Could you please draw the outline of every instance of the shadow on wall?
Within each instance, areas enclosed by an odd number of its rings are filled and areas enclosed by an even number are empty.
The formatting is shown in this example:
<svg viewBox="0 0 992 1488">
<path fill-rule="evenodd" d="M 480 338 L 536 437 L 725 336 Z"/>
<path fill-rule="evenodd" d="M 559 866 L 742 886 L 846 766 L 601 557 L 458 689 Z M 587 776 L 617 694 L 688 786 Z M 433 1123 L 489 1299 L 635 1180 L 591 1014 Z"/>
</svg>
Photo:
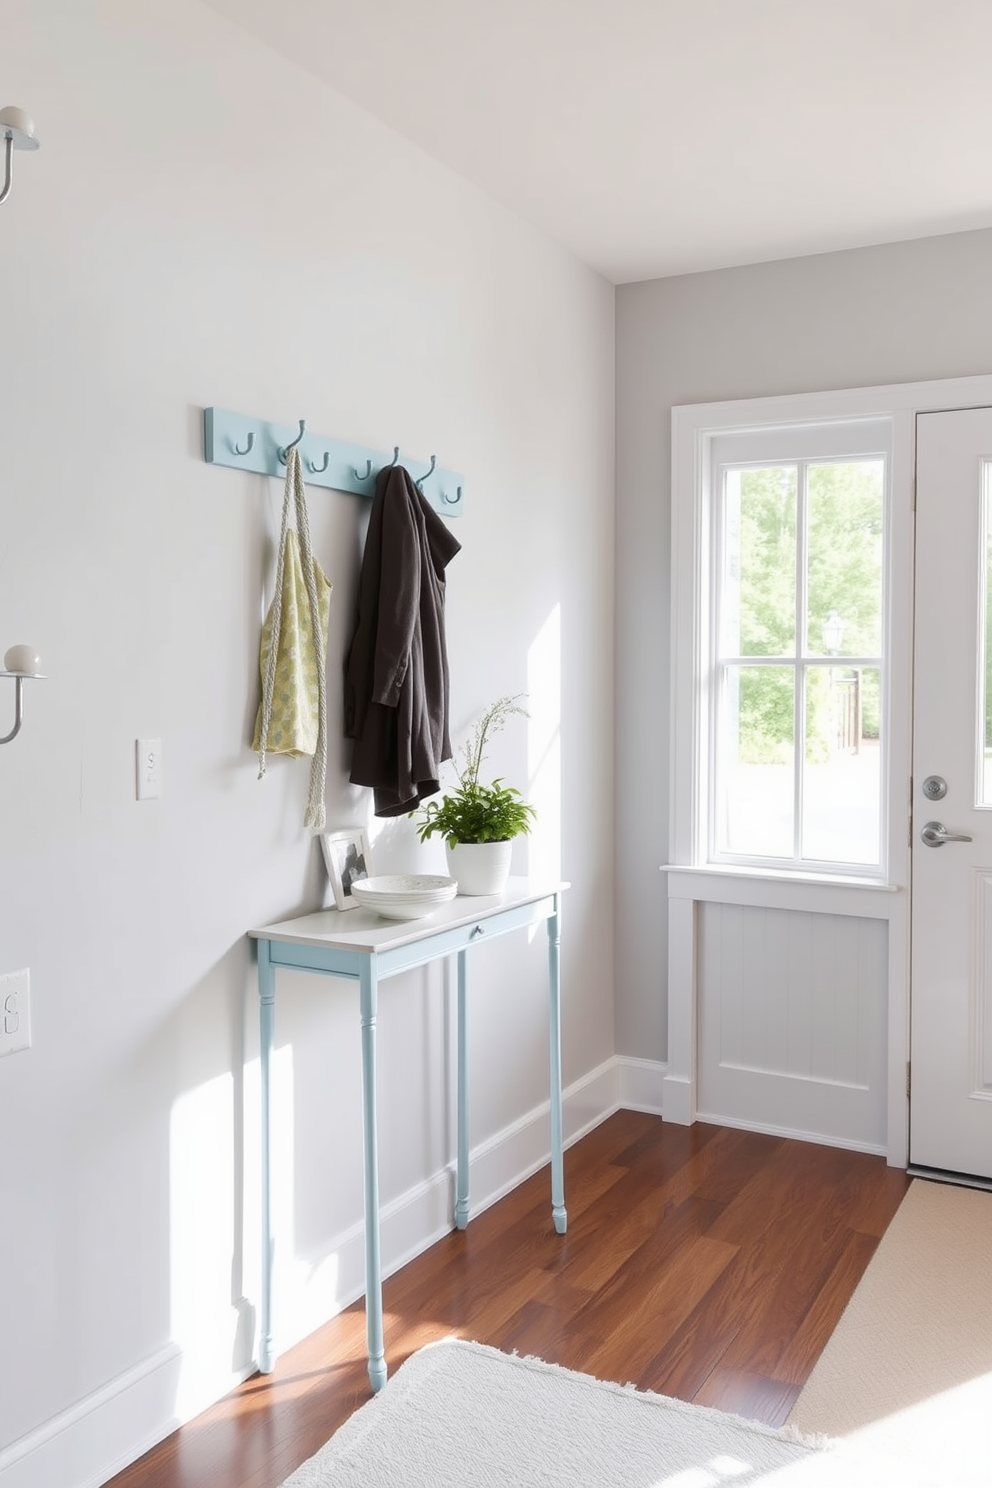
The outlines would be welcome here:
<svg viewBox="0 0 992 1488">
<path fill-rule="evenodd" d="M 534 878 L 556 881 L 561 877 L 561 713 L 561 605 L 555 604 L 528 650 L 527 663 L 528 692 L 527 707 L 529 715 L 527 733 L 528 798 L 537 809 L 538 830 L 528 841 L 528 872 Z"/>
</svg>

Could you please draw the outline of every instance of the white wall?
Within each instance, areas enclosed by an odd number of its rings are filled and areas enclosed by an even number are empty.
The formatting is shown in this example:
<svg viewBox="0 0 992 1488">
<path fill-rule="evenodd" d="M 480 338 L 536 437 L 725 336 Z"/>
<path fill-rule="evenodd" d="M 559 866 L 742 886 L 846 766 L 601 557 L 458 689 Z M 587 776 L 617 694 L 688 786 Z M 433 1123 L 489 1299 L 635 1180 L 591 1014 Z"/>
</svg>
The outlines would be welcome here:
<svg viewBox="0 0 992 1488">
<path fill-rule="evenodd" d="M 626 891 L 617 899 L 617 1052 L 660 1066 L 667 1059 L 666 884 L 658 869 L 668 855 L 671 417 L 673 405 L 986 373 L 992 366 L 992 232 L 983 231 L 627 285 L 617 290 L 617 599 L 617 851 Z M 660 1090 L 660 1080 L 644 1071 L 644 1090 Z"/>
<path fill-rule="evenodd" d="M 199 411 L 210 403 L 425 457 L 467 474 L 467 512 L 456 528 L 464 548 L 449 569 L 449 635 L 455 740 L 497 694 L 529 691 L 533 719 L 514 722 L 494 745 L 491 763 L 538 802 L 541 823 L 513 866 L 566 876 L 564 1078 L 574 1086 L 612 1057 L 613 632 L 613 289 L 510 214 L 195 0 L 6 0 L 0 96 L 34 113 L 42 150 L 16 157 L 14 192 L 0 211 L 0 650 L 25 639 L 39 648 L 50 680 L 30 686 L 23 735 L 0 752 L 0 972 L 31 967 L 34 1049 L 0 1061 L 0 1310 L 6 1363 L 0 1369 L 0 1483 L 94 1483 L 169 1424 L 217 1395 L 250 1366 L 257 1299 L 256 1010 L 247 928 L 324 902 L 319 847 L 301 831 L 307 764 L 274 759 L 262 784 L 246 743 L 257 699 L 257 643 L 281 494 L 273 483 L 203 463 Z M 311 1328 L 361 1285 L 358 1012 L 346 990 L 286 975 L 278 997 L 279 1346 Z M 444 974 L 437 968 L 389 983 L 380 1007 L 382 1196 L 410 1221 L 385 1235 L 387 1258 L 426 1241 L 443 1211 L 452 1141 Z M 474 986 L 473 1142 L 490 1146 L 474 1193 L 483 1200 L 508 1176 L 500 1142 L 518 1167 L 531 1161 L 547 1086 L 543 938 L 510 937 L 479 959 Z M 348 783 L 339 683 L 367 505 L 356 497 L 313 491 L 314 547 L 336 585 L 331 601 L 328 826 L 365 821 L 370 801 Z M 165 792 L 160 802 L 135 803 L 133 744 L 143 734 L 163 739 Z M 402 821 L 380 838 L 378 866 L 436 863 Z M 570 1122 L 604 1114 L 577 1091 Z"/>
</svg>

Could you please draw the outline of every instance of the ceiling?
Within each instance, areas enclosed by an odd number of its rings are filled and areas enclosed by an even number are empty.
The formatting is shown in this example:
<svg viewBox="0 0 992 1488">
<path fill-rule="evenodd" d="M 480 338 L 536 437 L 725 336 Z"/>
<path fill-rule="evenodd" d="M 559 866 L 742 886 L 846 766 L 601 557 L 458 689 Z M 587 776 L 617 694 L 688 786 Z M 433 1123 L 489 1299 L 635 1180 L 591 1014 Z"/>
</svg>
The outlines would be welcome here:
<svg viewBox="0 0 992 1488">
<path fill-rule="evenodd" d="M 991 0 L 414 0 L 206 0 L 209 4 L 513 209 L 614 283 L 992 226 L 992 165 L 990 121 Z"/>
</svg>

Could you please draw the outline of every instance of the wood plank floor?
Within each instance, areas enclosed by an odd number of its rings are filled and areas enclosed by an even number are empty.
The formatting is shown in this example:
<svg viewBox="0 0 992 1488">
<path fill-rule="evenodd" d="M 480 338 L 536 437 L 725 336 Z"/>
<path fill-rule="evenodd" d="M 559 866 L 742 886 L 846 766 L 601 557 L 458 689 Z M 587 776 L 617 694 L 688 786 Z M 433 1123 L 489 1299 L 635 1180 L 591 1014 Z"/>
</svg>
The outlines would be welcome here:
<svg viewBox="0 0 992 1488">
<path fill-rule="evenodd" d="M 466 1233 L 452 1233 L 385 1283 L 386 1351 L 391 1371 L 424 1343 L 452 1334 L 779 1425 L 789 1411 L 909 1184 L 906 1173 L 888 1168 L 880 1158 L 704 1124 L 685 1129 L 642 1114 L 620 1111 L 566 1153 L 567 1236 L 558 1237 L 551 1223 L 547 1169 L 472 1221 Z M 364 1314 L 359 1303 L 280 1358 L 271 1376 L 256 1376 L 111 1481 L 117 1488 L 275 1488 L 371 1395 L 366 1371 Z"/>
</svg>

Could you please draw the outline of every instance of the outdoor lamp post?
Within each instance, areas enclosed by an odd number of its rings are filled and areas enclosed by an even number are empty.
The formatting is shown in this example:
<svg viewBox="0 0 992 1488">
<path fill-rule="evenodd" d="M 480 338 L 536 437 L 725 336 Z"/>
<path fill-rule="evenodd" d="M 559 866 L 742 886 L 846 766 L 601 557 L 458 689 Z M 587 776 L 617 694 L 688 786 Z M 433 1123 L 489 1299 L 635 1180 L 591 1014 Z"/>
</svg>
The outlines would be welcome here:
<svg viewBox="0 0 992 1488">
<path fill-rule="evenodd" d="M 837 692 L 837 681 L 835 668 L 832 664 L 828 671 L 828 686 L 830 729 L 830 752 L 832 757 L 839 746 L 841 730 Z M 824 650 L 832 658 L 838 656 L 843 636 L 844 626 L 836 609 L 831 609 L 822 627 L 822 635 Z"/>
<path fill-rule="evenodd" d="M 836 609 L 831 609 L 822 629 L 822 636 L 824 648 L 828 655 L 835 656 L 839 654 L 844 632 L 844 623 L 841 619 Z"/>
</svg>

